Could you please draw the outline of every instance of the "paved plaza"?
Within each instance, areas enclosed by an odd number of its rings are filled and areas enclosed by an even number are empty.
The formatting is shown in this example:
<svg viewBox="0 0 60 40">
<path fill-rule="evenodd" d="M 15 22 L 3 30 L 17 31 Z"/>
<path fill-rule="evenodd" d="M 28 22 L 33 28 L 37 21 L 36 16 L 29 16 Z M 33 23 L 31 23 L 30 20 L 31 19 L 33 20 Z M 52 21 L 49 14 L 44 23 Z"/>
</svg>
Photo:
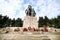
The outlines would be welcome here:
<svg viewBox="0 0 60 40">
<path fill-rule="evenodd" d="M 0 34 L 0 40 L 60 40 L 60 33 L 48 33 L 48 32 L 37 34 L 38 33 L 34 34 L 29 34 L 26 32 L 28 34 L 23 33 L 25 34 L 17 33 L 10 33 L 4 34 Z"/>
</svg>

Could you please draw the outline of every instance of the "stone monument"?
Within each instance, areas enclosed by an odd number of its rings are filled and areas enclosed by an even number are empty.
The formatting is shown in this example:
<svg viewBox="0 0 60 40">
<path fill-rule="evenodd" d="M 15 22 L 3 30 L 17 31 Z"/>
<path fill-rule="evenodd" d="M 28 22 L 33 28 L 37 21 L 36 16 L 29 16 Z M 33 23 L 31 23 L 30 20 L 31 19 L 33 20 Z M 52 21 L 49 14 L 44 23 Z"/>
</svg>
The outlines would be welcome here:
<svg viewBox="0 0 60 40">
<path fill-rule="evenodd" d="M 29 27 L 34 28 L 38 28 L 38 23 L 35 11 L 34 10 L 31 5 L 28 5 L 28 7 L 25 11 L 26 15 L 24 18 L 23 23 L 23 28 L 28 28 Z"/>
</svg>

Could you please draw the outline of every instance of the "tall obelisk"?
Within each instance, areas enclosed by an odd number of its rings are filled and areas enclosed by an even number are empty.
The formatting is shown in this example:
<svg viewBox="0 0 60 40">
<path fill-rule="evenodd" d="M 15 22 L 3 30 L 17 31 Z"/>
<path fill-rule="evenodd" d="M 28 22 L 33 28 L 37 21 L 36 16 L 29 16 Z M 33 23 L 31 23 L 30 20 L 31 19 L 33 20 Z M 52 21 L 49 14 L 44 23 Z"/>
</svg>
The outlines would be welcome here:
<svg viewBox="0 0 60 40">
<path fill-rule="evenodd" d="M 38 23 L 37 18 L 36 16 L 35 18 L 36 14 L 34 10 L 31 5 L 28 5 L 28 7 L 25 11 L 26 15 L 24 18 L 23 23 L 23 28 L 28 28 L 29 27 L 34 28 L 38 28 Z"/>
</svg>

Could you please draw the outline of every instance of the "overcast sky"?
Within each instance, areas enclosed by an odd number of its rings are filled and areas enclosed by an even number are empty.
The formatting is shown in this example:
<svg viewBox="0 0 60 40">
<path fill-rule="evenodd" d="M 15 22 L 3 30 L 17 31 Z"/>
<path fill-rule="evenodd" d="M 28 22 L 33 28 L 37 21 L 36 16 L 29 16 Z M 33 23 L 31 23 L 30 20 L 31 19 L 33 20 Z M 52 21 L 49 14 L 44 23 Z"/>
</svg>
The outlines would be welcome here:
<svg viewBox="0 0 60 40">
<path fill-rule="evenodd" d="M 36 15 L 37 19 L 40 15 L 40 17 L 43 16 L 41 17 L 47 16 L 49 18 L 54 18 L 58 16 L 59 14 L 60 16 L 60 0 L 0 0 L 0 14 L 4 15 L 2 16 L 7 15 L 9 18 L 13 19 L 14 17 L 15 19 L 19 17 L 20 18 L 24 19 L 24 16 L 26 16 L 25 11 L 28 5 L 31 5 L 34 9 L 36 13 Z"/>
</svg>

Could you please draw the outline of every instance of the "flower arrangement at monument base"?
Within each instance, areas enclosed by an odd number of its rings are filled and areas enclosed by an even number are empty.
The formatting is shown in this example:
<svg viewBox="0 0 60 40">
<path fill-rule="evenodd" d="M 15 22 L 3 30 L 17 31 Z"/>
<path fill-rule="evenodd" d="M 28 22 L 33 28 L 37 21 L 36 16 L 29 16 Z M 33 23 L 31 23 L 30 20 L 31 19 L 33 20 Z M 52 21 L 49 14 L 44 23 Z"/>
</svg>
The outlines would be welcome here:
<svg viewBox="0 0 60 40">
<path fill-rule="evenodd" d="M 28 27 L 28 30 L 32 30 L 32 28 L 30 27 Z"/>
<path fill-rule="evenodd" d="M 32 31 L 37 32 L 38 32 L 38 28 L 33 28 L 29 27 L 27 28 L 23 28 L 23 32 L 28 32 L 26 31 L 34 32 Z"/>
<path fill-rule="evenodd" d="M 18 28 L 13 30 L 15 31 L 13 32 L 19 32 L 21 30 Z"/>
<path fill-rule="evenodd" d="M 23 32 L 28 31 L 28 29 L 27 28 L 23 28 Z"/>
<path fill-rule="evenodd" d="M 18 32 L 18 30 L 16 29 L 14 29 L 14 32 Z"/>
<path fill-rule="evenodd" d="M 35 31 L 38 32 L 38 29 L 36 27 Z"/>
<path fill-rule="evenodd" d="M 44 28 L 44 32 L 48 32 L 48 30 L 45 26 Z"/>
</svg>

